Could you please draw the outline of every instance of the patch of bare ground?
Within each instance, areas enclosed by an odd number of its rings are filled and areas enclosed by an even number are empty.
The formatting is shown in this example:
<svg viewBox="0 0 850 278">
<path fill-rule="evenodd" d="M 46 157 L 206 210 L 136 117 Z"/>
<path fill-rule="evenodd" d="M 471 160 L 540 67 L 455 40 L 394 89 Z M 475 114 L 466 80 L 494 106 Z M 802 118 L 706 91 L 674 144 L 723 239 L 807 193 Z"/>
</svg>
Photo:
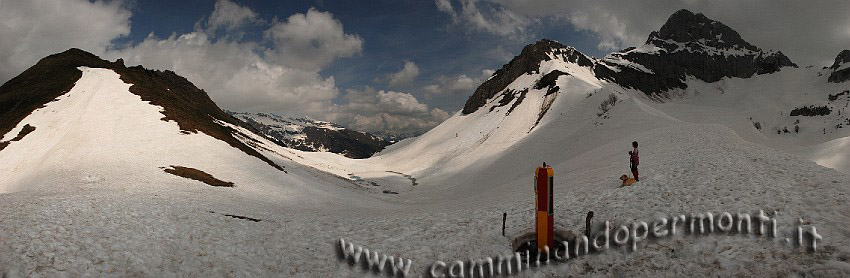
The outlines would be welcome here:
<svg viewBox="0 0 850 278">
<path fill-rule="evenodd" d="M 234 183 L 225 181 L 218 179 L 207 173 L 203 171 L 194 168 L 179 166 L 170 165 L 171 168 L 164 168 L 164 171 L 171 174 L 185 178 L 200 181 L 212 186 L 221 187 L 235 187 Z"/>
</svg>

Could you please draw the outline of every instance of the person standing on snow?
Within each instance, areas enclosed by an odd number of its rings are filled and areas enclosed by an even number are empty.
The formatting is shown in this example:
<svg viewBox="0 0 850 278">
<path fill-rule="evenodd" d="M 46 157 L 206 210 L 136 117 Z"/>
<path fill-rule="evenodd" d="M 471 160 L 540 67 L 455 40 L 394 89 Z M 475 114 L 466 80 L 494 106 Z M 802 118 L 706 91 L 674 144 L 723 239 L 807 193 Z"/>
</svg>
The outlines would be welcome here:
<svg viewBox="0 0 850 278">
<path fill-rule="evenodd" d="M 634 177 L 635 181 L 639 181 L 639 175 L 638 170 L 639 160 L 638 143 L 635 141 L 632 142 L 633 150 L 629 151 L 630 161 L 630 168 Z"/>
</svg>

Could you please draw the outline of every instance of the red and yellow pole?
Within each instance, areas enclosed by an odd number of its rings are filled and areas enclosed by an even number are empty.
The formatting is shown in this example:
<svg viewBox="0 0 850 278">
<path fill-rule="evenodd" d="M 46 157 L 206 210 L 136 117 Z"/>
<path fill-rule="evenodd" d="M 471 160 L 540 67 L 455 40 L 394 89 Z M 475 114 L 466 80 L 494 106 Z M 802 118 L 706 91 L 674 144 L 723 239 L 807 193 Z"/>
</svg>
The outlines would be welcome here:
<svg viewBox="0 0 850 278">
<path fill-rule="evenodd" d="M 553 169 L 544 163 L 543 166 L 536 168 L 535 175 L 535 193 L 536 197 L 535 201 L 536 211 L 536 215 L 535 219 L 536 223 L 537 244 L 538 250 L 543 250 L 545 246 L 549 246 L 549 250 L 553 250 L 554 244 L 553 189 Z"/>
</svg>

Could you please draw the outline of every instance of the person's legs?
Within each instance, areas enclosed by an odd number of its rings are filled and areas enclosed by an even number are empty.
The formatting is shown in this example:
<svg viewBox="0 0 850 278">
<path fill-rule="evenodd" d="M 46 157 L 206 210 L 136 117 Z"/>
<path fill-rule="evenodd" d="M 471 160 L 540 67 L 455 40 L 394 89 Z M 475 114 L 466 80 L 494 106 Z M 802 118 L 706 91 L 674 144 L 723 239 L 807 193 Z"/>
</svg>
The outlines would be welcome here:
<svg viewBox="0 0 850 278">
<path fill-rule="evenodd" d="M 639 181 L 639 175 L 637 167 L 633 167 L 632 170 L 633 177 L 634 177 L 636 181 Z"/>
</svg>

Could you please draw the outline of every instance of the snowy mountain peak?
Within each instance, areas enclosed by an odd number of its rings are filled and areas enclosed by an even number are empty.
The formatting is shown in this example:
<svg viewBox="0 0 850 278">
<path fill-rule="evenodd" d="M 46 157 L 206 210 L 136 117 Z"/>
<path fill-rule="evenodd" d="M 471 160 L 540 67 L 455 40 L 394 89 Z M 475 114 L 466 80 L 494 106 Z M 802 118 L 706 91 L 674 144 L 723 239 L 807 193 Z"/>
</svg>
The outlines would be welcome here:
<svg viewBox="0 0 850 278">
<path fill-rule="evenodd" d="M 673 89 L 683 89 L 688 86 L 683 82 L 689 75 L 705 82 L 715 82 L 727 77 L 748 78 L 754 75 L 774 73 L 785 67 L 798 67 L 780 51 L 766 51 L 745 41 L 736 31 L 722 23 L 711 19 L 699 13 L 695 14 L 687 10 L 680 10 L 671 16 L 659 31 L 652 32 L 644 46 L 627 49 L 610 54 L 600 61 L 607 67 L 596 67 L 598 77 L 620 84 L 625 87 L 637 89 L 651 95 L 661 93 Z M 626 64 L 633 65 L 622 70 L 618 67 L 610 68 L 617 64 Z"/>
<path fill-rule="evenodd" d="M 543 39 L 535 43 L 525 46 L 519 55 L 514 57 L 510 62 L 494 73 L 492 77 L 480 85 L 473 94 L 466 102 L 462 112 L 463 116 L 476 111 L 483 106 L 492 98 L 504 90 L 520 76 L 533 73 L 544 73 L 541 70 L 541 63 L 547 61 L 556 60 L 582 67 L 590 68 L 594 65 L 593 60 L 572 47 L 564 45 L 558 42 L 546 39 Z"/>
<path fill-rule="evenodd" d="M 6 134 L 34 110 L 66 93 L 82 75 L 82 71 L 75 69 L 80 66 L 99 67 L 109 67 L 113 65 L 92 54 L 76 48 L 72 48 L 63 52 L 47 56 L 19 75 L 0 86 L 0 134 Z"/>
<path fill-rule="evenodd" d="M 604 81 L 613 82 L 623 87 L 639 90 L 648 95 L 664 97 L 667 91 L 687 88 L 685 81 L 689 76 L 707 82 L 715 82 L 725 78 L 748 78 L 754 75 L 776 73 L 784 67 L 798 67 L 780 51 L 764 50 L 744 40 L 739 33 L 723 23 L 711 19 L 700 13 L 694 13 L 687 10 L 679 10 L 671 16 L 659 30 L 652 32 L 644 46 L 632 47 L 607 55 L 601 59 L 590 58 L 575 49 L 552 40 L 544 39 L 524 47 L 521 53 L 500 69 L 489 79 L 480 85 L 465 103 L 461 115 L 468 115 L 491 102 L 490 110 L 509 104 L 514 107 L 523 101 L 528 89 L 544 89 L 541 85 L 546 86 L 547 95 L 557 90 L 554 81 L 561 75 L 582 75 L 582 80 L 588 83 Z M 541 74 L 532 80 L 518 81 L 524 75 Z"/>
<path fill-rule="evenodd" d="M 829 67 L 832 69 L 836 69 L 836 70 L 845 65 L 850 64 L 850 50 L 842 50 L 836 57 L 834 62 L 832 66 Z"/>
<path fill-rule="evenodd" d="M 708 18 L 699 12 L 695 14 L 687 10 L 683 9 L 671 15 L 659 31 L 652 32 L 647 40 L 647 44 L 654 44 L 658 46 L 669 44 L 664 42 L 693 43 L 697 43 L 707 46 L 720 49 L 733 49 L 748 50 L 754 52 L 760 51 L 759 48 L 743 40 L 739 34 L 734 30 L 722 23 Z"/>
<path fill-rule="evenodd" d="M 769 56 L 778 61 L 778 66 L 795 66 L 789 59 L 780 52 L 770 50 L 764 51 L 760 48 L 751 44 L 743 39 L 738 32 L 718 21 L 713 20 L 700 13 L 693 13 L 684 9 L 678 11 L 669 17 L 666 23 L 657 31 L 653 31 L 647 40 L 646 44 L 665 50 L 670 53 L 682 51 L 704 54 L 712 56 L 718 55 L 731 56 Z M 772 68 L 766 71 L 775 72 L 778 68 Z"/>
<path fill-rule="evenodd" d="M 835 59 L 835 61 L 832 66 L 828 68 L 834 70 L 829 77 L 827 82 L 838 83 L 844 82 L 850 80 L 850 50 L 842 50 Z"/>
<path fill-rule="evenodd" d="M 227 154 L 227 161 L 262 168 L 269 166 L 284 174 L 286 170 L 257 144 L 263 138 L 250 126 L 228 115 L 217 106 L 204 91 L 194 86 L 191 82 L 171 71 L 148 70 L 140 66 L 126 67 L 121 60 L 110 62 L 77 48 L 63 52 L 48 56 L 0 87 L 0 144 L 5 145 L 0 152 L 0 170 L 15 172 L 2 179 L 16 184 L 34 177 L 40 169 L 38 165 L 64 165 L 70 163 L 83 175 L 98 164 L 109 165 L 105 170 L 115 171 L 103 175 L 142 178 L 160 177 L 164 173 L 160 167 L 180 166 L 186 169 L 198 167 L 200 172 L 219 172 L 222 161 L 217 155 Z M 0 192 L 14 189 L 0 187 Z"/>
</svg>

